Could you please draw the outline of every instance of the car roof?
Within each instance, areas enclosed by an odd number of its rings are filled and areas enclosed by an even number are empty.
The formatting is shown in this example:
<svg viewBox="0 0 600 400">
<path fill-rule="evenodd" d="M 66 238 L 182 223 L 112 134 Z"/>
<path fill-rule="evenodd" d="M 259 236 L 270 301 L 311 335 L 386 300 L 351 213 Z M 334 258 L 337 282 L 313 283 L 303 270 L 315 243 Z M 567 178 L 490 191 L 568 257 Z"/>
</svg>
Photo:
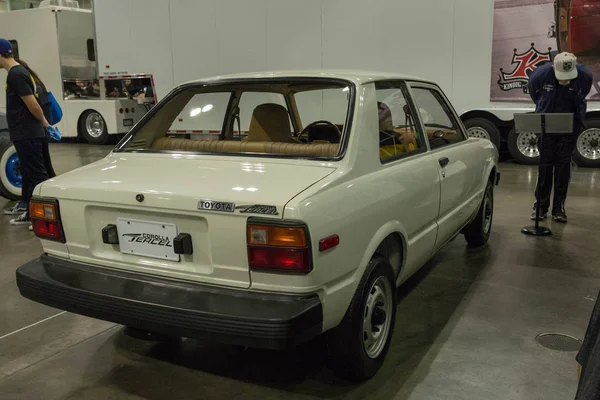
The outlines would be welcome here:
<svg viewBox="0 0 600 400">
<path fill-rule="evenodd" d="M 382 72 L 355 70 L 350 70 L 311 69 L 307 70 L 270 71 L 250 73 L 234 74 L 230 74 L 205 78 L 192 81 L 187 83 L 215 83 L 236 80 L 268 79 L 271 78 L 275 79 L 286 78 L 324 78 L 341 79 L 351 81 L 358 85 L 374 81 L 389 80 L 404 80 L 417 81 L 435 84 L 434 82 L 421 78 L 413 76 L 387 72 Z"/>
</svg>

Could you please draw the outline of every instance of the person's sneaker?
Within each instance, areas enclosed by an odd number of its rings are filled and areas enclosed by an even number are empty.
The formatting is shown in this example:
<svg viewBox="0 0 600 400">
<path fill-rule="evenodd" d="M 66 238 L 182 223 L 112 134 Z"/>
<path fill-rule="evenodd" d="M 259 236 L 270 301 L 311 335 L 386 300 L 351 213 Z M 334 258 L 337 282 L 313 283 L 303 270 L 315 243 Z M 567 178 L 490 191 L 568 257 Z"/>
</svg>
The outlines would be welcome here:
<svg viewBox="0 0 600 400">
<path fill-rule="evenodd" d="M 19 201 L 12 208 L 4 209 L 3 212 L 6 215 L 20 215 L 26 212 L 27 210 L 27 206 L 26 204 Z"/>
<path fill-rule="evenodd" d="M 14 219 L 10 220 L 10 224 L 13 225 L 31 225 L 31 220 L 27 214 L 28 213 L 22 213 L 20 216 Z"/>
<path fill-rule="evenodd" d="M 540 221 L 542 221 L 546 219 L 547 217 L 547 213 L 541 212 L 540 211 L 539 220 Z M 534 211 L 531 215 L 531 220 L 535 221 L 536 219 L 536 212 Z"/>
<path fill-rule="evenodd" d="M 552 217 L 554 221 L 561 223 L 566 223 L 567 221 L 567 217 L 566 213 L 562 212 L 556 212 L 555 214 L 554 212 Z"/>
<path fill-rule="evenodd" d="M 33 231 L 33 226 L 31 225 L 29 225 L 29 229 L 28 227 L 29 231 Z"/>
</svg>

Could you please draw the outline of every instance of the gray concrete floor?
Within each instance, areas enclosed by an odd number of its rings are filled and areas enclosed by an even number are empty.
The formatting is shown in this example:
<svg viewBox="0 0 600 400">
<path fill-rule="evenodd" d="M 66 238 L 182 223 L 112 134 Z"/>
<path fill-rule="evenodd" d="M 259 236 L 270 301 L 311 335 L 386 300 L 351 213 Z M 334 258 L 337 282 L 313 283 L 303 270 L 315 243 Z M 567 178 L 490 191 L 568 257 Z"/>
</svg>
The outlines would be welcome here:
<svg viewBox="0 0 600 400">
<path fill-rule="evenodd" d="M 549 238 L 524 237 L 519 231 L 528 221 L 536 175 L 534 168 L 505 163 L 502 167 L 502 181 L 496 192 L 496 210 L 493 232 L 489 245 L 479 250 L 468 249 L 460 236 L 432 260 L 417 277 L 402 289 L 393 344 L 384 367 L 374 379 L 361 385 L 353 385 L 336 379 L 324 365 L 317 340 L 301 348 L 282 352 L 243 350 L 232 347 L 186 340 L 179 345 L 160 345 L 124 336 L 122 327 L 55 310 L 21 298 L 15 284 L 15 269 L 42 252 L 39 243 L 26 228 L 9 226 L 7 216 L 0 219 L 0 399 L 248 399 L 503 399 L 524 399 L 563 400 L 573 398 L 576 387 L 575 353 L 548 350 L 535 342 L 536 335 L 546 332 L 559 332 L 582 338 L 600 285 L 599 240 L 595 229 L 600 223 L 600 170 L 581 170 L 574 171 L 567 208 L 571 222 L 565 226 L 550 223 L 556 235 Z M 51 146 L 57 173 L 92 162 L 108 152 L 110 148 L 66 144 Z"/>
</svg>

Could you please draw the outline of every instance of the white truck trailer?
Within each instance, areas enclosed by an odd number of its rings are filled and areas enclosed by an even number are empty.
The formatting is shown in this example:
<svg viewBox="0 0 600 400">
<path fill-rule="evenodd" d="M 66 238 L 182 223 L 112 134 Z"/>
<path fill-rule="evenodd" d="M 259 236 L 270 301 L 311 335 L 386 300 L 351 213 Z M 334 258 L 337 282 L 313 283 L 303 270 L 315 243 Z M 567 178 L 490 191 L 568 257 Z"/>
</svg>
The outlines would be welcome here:
<svg viewBox="0 0 600 400">
<path fill-rule="evenodd" d="M 517 72 L 529 72 L 536 66 L 549 60 L 548 47 L 556 48 L 557 39 L 547 35 L 556 17 L 553 0 L 379 0 L 374 2 L 359 0 L 101 0 L 94 3 L 100 70 L 144 69 L 154 74 L 159 97 L 164 95 L 177 84 L 203 77 L 228 73 L 307 68 L 370 69 L 411 74 L 434 80 L 442 86 L 460 113 L 471 135 L 488 137 L 499 147 L 508 148 L 514 159 L 522 163 L 538 163 L 536 137 L 533 133 L 518 135 L 511 133 L 514 113 L 534 112 L 533 104 L 522 91 L 528 75 L 517 77 Z M 588 139 L 587 151 L 580 145 L 573 158 L 581 165 L 600 167 L 600 145 L 592 140 L 600 135 L 600 104 L 589 101 L 588 130 L 581 136 Z M 521 65 L 513 56 L 528 52 L 533 41 L 539 57 Z M 500 67 L 506 72 L 516 72 L 503 82 Z M 494 95 L 498 88 L 502 89 L 500 95 Z M 503 48 L 509 48 L 508 54 L 503 54 Z M 521 96 L 508 95 L 521 91 Z"/>
<path fill-rule="evenodd" d="M 132 125 L 136 123 L 147 110 L 145 104 L 155 102 L 153 95 L 145 97 L 146 91 L 152 92 L 152 75 L 124 73 L 102 76 L 98 74 L 94 16 L 91 10 L 53 6 L 0 13 L 0 35 L 13 43 L 15 56 L 24 60 L 36 71 L 47 87 L 55 95 L 63 110 L 64 116 L 58 127 L 64 137 L 74 137 L 79 136 L 93 144 L 105 144 L 109 139 L 110 134 L 125 134 Z M 5 97 L 0 96 L 0 111 L 6 111 Z M 0 70 L 0 80 L 5 82 L 6 72 Z"/>
<path fill-rule="evenodd" d="M 106 69 L 101 76 L 98 71 L 94 13 L 90 10 L 50 5 L 39 8 L 0 13 L 0 36 L 12 41 L 15 57 L 25 60 L 44 82 L 48 90 L 52 92 L 63 110 L 63 119 L 57 126 L 64 138 L 78 137 L 92 144 L 105 144 L 112 138 L 126 133 L 156 102 L 152 75 L 136 73 L 130 70 L 113 71 Z M 16 151 L 10 142 L 4 114 L 6 110 L 6 96 L 0 96 L 0 195 L 13 199 L 20 197 L 21 179 Z M 6 81 L 6 71 L 0 70 L 0 81 Z"/>
</svg>

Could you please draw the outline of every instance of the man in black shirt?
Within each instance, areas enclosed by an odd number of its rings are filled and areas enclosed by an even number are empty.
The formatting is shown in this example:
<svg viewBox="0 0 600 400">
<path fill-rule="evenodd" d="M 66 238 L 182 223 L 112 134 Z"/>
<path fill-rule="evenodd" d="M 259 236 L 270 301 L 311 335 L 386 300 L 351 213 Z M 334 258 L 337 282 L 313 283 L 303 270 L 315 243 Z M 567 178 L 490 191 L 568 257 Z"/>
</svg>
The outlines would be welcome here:
<svg viewBox="0 0 600 400">
<path fill-rule="evenodd" d="M 49 178 L 43 162 L 43 144 L 46 136 L 45 131 L 49 125 L 37 100 L 35 86 L 31 76 L 27 70 L 15 61 L 11 43 L 4 39 L 0 39 L 0 67 L 4 68 L 8 73 L 6 84 L 6 110 L 9 133 L 20 160 L 20 167 L 23 178 L 22 195 L 22 201 L 28 205 L 35 187 Z M 29 210 L 9 222 L 15 225 L 30 225 Z"/>
</svg>

